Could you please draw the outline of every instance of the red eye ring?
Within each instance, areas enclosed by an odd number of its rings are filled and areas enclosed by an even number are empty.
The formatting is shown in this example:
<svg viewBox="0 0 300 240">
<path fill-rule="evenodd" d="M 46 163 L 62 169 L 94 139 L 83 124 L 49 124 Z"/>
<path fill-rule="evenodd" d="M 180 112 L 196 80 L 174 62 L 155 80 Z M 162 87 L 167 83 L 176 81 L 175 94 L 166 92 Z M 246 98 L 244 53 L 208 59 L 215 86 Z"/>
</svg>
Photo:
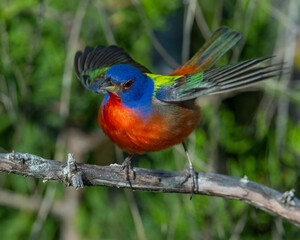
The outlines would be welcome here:
<svg viewBox="0 0 300 240">
<path fill-rule="evenodd" d="M 127 90 L 131 88 L 133 84 L 133 79 L 132 79 L 128 80 L 128 81 L 124 83 L 124 89 Z"/>
</svg>

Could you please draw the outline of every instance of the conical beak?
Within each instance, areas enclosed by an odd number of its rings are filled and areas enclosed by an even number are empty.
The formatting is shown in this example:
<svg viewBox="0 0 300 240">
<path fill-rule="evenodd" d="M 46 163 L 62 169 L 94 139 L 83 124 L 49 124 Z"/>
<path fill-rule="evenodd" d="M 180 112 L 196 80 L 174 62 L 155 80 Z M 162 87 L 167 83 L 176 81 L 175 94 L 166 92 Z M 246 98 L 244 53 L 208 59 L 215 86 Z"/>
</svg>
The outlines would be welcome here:
<svg viewBox="0 0 300 240">
<path fill-rule="evenodd" d="M 111 79 L 112 78 L 105 78 L 96 85 L 98 85 L 97 88 L 97 92 L 100 93 L 105 93 L 107 92 L 116 93 L 119 89 L 114 83 Z"/>
</svg>

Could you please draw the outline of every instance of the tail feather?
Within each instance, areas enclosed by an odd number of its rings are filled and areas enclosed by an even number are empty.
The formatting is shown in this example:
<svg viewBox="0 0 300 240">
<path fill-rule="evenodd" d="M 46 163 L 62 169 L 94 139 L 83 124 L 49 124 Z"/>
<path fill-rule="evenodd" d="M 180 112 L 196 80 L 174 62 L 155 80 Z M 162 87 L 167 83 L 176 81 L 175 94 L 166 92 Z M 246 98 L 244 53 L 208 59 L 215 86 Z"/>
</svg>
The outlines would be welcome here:
<svg viewBox="0 0 300 240">
<path fill-rule="evenodd" d="M 205 43 L 191 59 L 184 64 L 184 65 L 177 69 L 173 73 L 169 74 L 173 76 L 178 75 L 182 75 L 194 73 L 202 71 L 209 68 L 214 65 L 216 61 L 230 49 L 238 42 L 241 36 L 238 32 L 233 32 L 227 27 L 223 26 L 218 29 Z"/>
</svg>

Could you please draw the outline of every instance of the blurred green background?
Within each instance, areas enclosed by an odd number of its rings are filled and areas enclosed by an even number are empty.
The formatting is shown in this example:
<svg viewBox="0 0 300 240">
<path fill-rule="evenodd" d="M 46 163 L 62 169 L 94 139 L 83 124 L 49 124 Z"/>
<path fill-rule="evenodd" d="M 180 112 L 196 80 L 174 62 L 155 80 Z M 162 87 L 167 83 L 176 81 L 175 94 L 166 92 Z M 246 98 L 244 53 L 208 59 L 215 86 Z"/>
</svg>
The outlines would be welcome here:
<svg viewBox="0 0 300 240">
<path fill-rule="evenodd" d="M 93 164 L 104 165 L 122 161 L 124 156 L 103 134 L 97 122 L 97 113 L 102 97 L 84 89 L 73 73 L 73 58 L 76 51 L 86 46 L 116 44 L 128 51 L 133 58 L 155 72 L 167 74 L 189 58 L 219 26 L 226 25 L 244 35 L 237 46 L 219 61 L 218 66 L 256 57 L 275 55 L 274 61 L 284 61 L 290 73 L 279 79 L 272 79 L 243 91 L 198 99 L 203 110 L 201 123 L 188 140 L 188 146 L 196 171 L 215 172 L 240 177 L 247 175 L 249 179 L 283 192 L 294 188 L 298 197 L 300 190 L 299 178 L 300 174 L 300 96 L 299 92 L 300 60 L 299 14 L 300 4 L 298 0 L 273 1 L 269 0 L 212 1 L 198 0 L 131 0 L 90 1 L 32 0 L 1 0 L 0 8 L 0 152 L 20 151 L 35 154 L 45 158 L 66 161 L 67 152 L 74 153 L 77 161 Z M 44 183 L 40 180 L 0 172 L 0 239 L 190 239 L 300 239 L 300 229 L 293 224 L 272 216 L 242 202 L 214 197 L 195 196 L 191 202 L 188 195 L 140 192 L 102 187 L 88 187 L 78 191 L 64 187 L 61 183 L 51 182 Z M 163 151 L 135 157 L 132 164 L 140 167 L 178 171 L 184 170 L 187 163 L 182 147 L 177 146 Z"/>
</svg>

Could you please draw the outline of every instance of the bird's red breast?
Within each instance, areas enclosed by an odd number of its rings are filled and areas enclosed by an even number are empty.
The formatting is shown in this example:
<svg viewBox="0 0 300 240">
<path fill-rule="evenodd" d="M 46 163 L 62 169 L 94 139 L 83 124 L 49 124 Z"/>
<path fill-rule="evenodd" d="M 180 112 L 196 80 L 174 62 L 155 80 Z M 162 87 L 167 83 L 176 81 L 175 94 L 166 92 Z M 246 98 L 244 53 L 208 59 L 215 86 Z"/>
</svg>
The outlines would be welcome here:
<svg viewBox="0 0 300 240">
<path fill-rule="evenodd" d="M 200 110 L 194 103 L 184 104 L 179 104 L 172 106 L 173 111 L 159 111 L 154 109 L 150 114 L 143 116 L 138 110 L 129 108 L 123 105 L 122 104 L 120 98 L 113 94 L 109 93 L 109 97 L 106 103 L 99 108 L 98 117 L 99 123 L 106 135 L 123 150 L 129 153 L 140 153 L 158 151 L 180 143 L 191 133 L 200 120 Z M 171 106 L 165 105 L 166 109 Z"/>
</svg>

